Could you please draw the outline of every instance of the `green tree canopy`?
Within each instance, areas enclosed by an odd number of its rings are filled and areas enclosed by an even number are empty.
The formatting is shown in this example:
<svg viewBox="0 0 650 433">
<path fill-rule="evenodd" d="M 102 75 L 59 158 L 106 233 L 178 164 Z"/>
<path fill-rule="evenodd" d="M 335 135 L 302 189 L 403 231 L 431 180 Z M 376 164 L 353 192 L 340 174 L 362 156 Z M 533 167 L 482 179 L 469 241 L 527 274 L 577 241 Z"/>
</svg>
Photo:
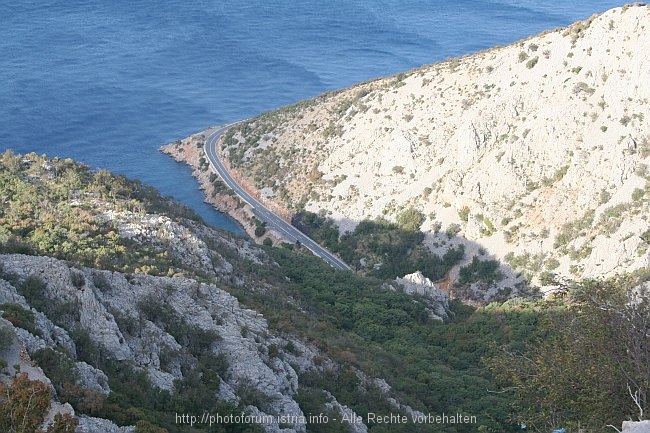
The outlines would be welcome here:
<svg viewBox="0 0 650 433">
<path fill-rule="evenodd" d="M 532 431 L 546 431 L 559 427 L 603 429 L 608 425 L 620 426 L 623 420 L 648 418 L 648 392 L 650 388 L 650 287 L 630 277 L 622 277 L 604 281 L 586 281 L 567 287 L 567 308 L 544 316 L 539 326 L 549 331 L 521 351 L 507 350 L 485 362 L 506 391 L 515 394 L 513 419 L 527 423 Z"/>
</svg>

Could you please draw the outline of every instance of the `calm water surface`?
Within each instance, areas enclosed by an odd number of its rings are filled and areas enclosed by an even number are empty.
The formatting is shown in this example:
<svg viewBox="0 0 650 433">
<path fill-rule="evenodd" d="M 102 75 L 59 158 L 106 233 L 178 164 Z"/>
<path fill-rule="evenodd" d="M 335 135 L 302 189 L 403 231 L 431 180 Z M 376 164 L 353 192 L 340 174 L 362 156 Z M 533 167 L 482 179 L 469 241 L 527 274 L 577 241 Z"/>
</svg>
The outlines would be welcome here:
<svg viewBox="0 0 650 433">
<path fill-rule="evenodd" d="M 71 158 L 140 179 L 189 205 L 213 225 L 238 232 L 237 225 L 205 204 L 188 168 L 157 152 L 160 146 L 213 125 L 235 121 L 336 88 L 509 42 L 552 28 L 562 26 L 624 3 L 613 1 L 454 0 L 380 0 L 374 1 L 250 0 L 246 2 L 225 0 L 148 1 L 50 0 L 3 0 L 0 4 L 0 151 L 9 147 L 21 153 L 34 152 Z"/>
</svg>

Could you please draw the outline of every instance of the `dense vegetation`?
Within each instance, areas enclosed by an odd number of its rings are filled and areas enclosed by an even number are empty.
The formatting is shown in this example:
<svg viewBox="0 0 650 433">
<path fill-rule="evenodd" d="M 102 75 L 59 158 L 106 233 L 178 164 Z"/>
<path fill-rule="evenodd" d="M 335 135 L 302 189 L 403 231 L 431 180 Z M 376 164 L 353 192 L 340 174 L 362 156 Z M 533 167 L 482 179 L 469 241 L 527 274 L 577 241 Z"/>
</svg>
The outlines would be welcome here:
<svg viewBox="0 0 650 433">
<path fill-rule="evenodd" d="M 464 257 L 463 245 L 450 249 L 441 257 L 433 253 L 423 244 L 424 234 L 419 230 L 421 213 L 407 211 L 400 215 L 397 223 L 392 223 L 382 218 L 361 221 L 352 233 L 346 233 L 339 238 L 339 230 L 331 219 L 306 211 L 296 214 L 292 222 L 296 227 L 340 256 L 344 261 L 363 273 L 380 278 L 393 279 L 419 270 L 427 277 L 435 281 L 443 278 L 450 269 Z"/>
<path fill-rule="evenodd" d="M 322 389 L 327 390 L 362 415 L 368 412 L 397 413 L 396 409 L 388 404 L 377 387 L 362 381 L 355 372 L 359 369 L 387 380 L 400 400 L 425 413 L 451 413 L 455 411 L 475 415 L 484 431 L 518 431 L 519 427 L 510 416 L 511 395 L 498 393 L 496 384 L 481 362 L 483 358 L 497 354 L 500 346 L 519 348 L 536 335 L 541 302 L 511 302 L 503 306 L 495 305 L 475 310 L 456 301 L 452 302 L 453 321 L 443 324 L 431 319 L 424 305 L 403 294 L 383 287 L 382 280 L 334 270 L 317 258 L 293 253 L 285 249 L 267 249 L 280 266 L 274 273 L 264 275 L 270 281 L 290 279 L 278 292 L 263 294 L 236 292 L 244 302 L 262 311 L 274 326 L 288 333 L 303 335 L 323 350 L 327 355 L 343 364 L 343 368 L 328 370 L 322 375 L 303 375 L 301 397 L 310 407 L 322 401 Z M 478 425 L 447 425 L 443 426 L 385 425 L 370 425 L 371 432 L 429 431 L 476 432 Z"/>
<path fill-rule="evenodd" d="M 399 399 L 424 412 L 452 412 L 456 410 L 476 415 L 479 420 L 478 431 L 519 431 L 521 422 L 526 422 L 529 431 L 545 432 L 564 426 L 570 431 L 599 432 L 609 431 L 607 424 L 620 426 L 622 420 L 647 417 L 647 394 L 650 387 L 650 307 L 650 294 L 636 287 L 648 279 L 645 275 L 624 279 L 572 283 L 566 287 L 566 299 L 527 301 L 515 299 L 474 309 L 452 301 L 453 320 L 440 324 L 429 319 L 423 306 L 407 296 L 384 288 L 379 279 L 335 271 L 316 258 L 296 254 L 285 249 L 267 249 L 280 266 L 276 274 L 265 274 L 270 281 L 289 279 L 284 296 L 261 296 L 250 293 L 238 293 L 243 300 L 263 312 L 275 326 L 287 332 L 304 335 L 345 366 L 319 375 L 305 375 L 301 378 L 303 403 L 311 407 L 323 399 L 322 390 L 328 390 L 359 413 L 374 412 L 395 413 L 395 408 L 386 404 L 379 389 L 361 380 L 354 372 L 359 369 L 387 379 Z M 498 277 L 494 263 L 474 260 L 464 273 L 463 278 L 485 280 Z M 384 425 L 370 425 L 370 431 L 417 431 L 414 426 Z M 477 426 L 446 426 L 437 431 L 456 432 L 477 430 Z M 418 426 L 425 431 L 432 426 Z M 293 305 L 298 301 L 301 312 Z"/>
<path fill-rule="evenodd" d="M 567 286 L 565 307 L 550 316 L 543 316 L 537 328 L 545 330 L 520 350 L 505 350 L 487 360 L 487 364 L 503 388 L 514 395 L 513 410 L 518 418 L 525 421 L 533 431 L 548 431 L 560 425 L 575 431 L 612 431 L 607 425 L 620 426 L 622 419 L 648 419 L 650 383 L 650 285 L 642 284 L 648 276 L 627 276 L 605 281 L 587 281 Z"/>
<path fill-rule="evenodd" d="M 130 212 L 141 215 L 144 211 L 166 215 L 176 219 L 201 220 L 191 210 L 168 199 L 163 199 L 155 189 L 124 177 L 114 175 L 104 170 L 92 171 L 89 167 L 67 159 L 50 159 L 32 154 L 20 156 L 9 150 L 0 155 L 0 215 L 0 252 L 48 255 L 82 265 L 125 272 L 145 272 L 155 275 L 172 275 L 178 272 L 189 272 L 194 274 L 166 251 L 132 241 L 119 235 L 117 226 L 104 215 L 113 212 Z"/>
</svg>

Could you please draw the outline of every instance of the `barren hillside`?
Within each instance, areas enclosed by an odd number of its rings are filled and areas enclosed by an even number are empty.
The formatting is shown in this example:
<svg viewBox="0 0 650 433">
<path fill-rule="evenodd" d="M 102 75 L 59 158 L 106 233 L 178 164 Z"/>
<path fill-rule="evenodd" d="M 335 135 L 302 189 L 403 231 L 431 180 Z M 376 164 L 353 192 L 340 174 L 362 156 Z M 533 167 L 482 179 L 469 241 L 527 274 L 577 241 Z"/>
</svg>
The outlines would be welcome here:
<svg viewBox="0 0 650 433">
<path fill-rule="evenodd" d="M 394 220 L 403 208 L 415 207 L 428 217 L 421 227 L 433 249 L 446 247 L 445 229 L 458 223 L 461 235 L 526 275 L 539 277 L 546 271 L 574 278 L 613 274 L 648 267 L 650 234 L 647 218 L 650 199 L 650 131 L 647 124 L 650 119 L 650 8 L 640 3 L 611 10 L 578 23 L 512 44 L 359 85 L 261 115 L 237 126 L 222 140 L 222 154 L 264 194 L 289 207 L 328 213 L 345 232 L 364 219 L 382 216 Z"/>
</svg>

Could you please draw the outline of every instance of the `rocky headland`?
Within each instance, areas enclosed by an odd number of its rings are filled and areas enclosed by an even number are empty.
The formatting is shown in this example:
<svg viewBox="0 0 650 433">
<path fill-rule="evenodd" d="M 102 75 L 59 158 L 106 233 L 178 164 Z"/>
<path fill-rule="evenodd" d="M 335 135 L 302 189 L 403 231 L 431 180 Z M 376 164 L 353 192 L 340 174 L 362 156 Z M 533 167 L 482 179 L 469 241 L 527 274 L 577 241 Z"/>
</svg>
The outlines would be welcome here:
<svg viewBox="0 0 650 433">
<path fill-rule="evenodd" d="M 262 234 L 255 232 L 261 222 L 256 218 L 250 206 L 235 195 L 228 188 L 208 166 L 203 149 L 203 143 L 214 129 L 210 129 L 163 146 L 159 150 L 179 162 L 187 164 L 192 168 L 192 173 L 199 183 L 199 187 L 205 195 L 205 202 L 211 205 L 221 212 L 227 214 L 237 222 L 254 241 L 260 244 L 268 238 L 272 245 L 276 245 L 283 240 L 281 234 L 273 230 L 265 230 Z M 255 194 L 255 189 L 249 186 L 249 190 Z"/>
<path fill-rule="evenodd" d="M 553 276 L 572 279 L 615 275 L 645 269 L 650 263 L 647 213 L 650 200 L 650 134 L 647 127 L 650 96 L 648 51 L 650 47 L 650 8 L 639 3 L 617 8 L 577 23 L 511 44 L 332 92 L 262 115 L 236 125 L 221 141 L 220 153 L 258 193 L 293 211 L 305 210 L 330 216 L 343 233 L 353 230 L 362 220 L 380 217 L 395 221 L 403 210 L 414 207 L 426 217 L 420 228 L 426 235 L 425 244 L 438 253 L 456 244 L 465 244 L 467 254 L 463 266 L 476 257 L 501 260 L 505 288 L 523 280 L 543 287 Z M 460 235 L 449 240 L 447 230 Z"/>
</svg>

